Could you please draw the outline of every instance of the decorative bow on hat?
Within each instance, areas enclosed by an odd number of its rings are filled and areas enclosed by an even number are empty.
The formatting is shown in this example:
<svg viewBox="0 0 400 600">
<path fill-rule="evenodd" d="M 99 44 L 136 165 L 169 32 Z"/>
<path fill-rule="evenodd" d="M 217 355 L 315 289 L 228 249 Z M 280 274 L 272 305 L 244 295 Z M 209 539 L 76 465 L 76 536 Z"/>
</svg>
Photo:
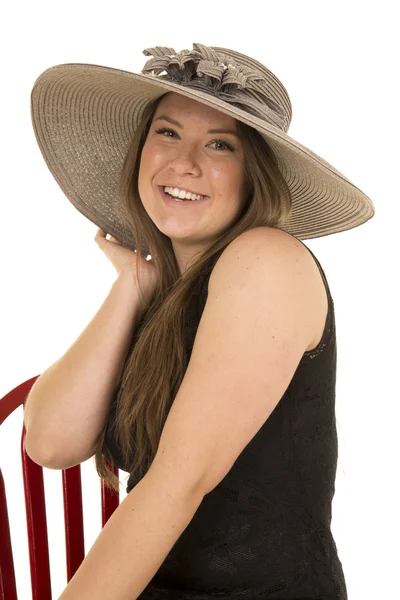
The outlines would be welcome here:
<svg viewBox="0 0 400 600">
<path fill-rule="evenodd" d="M 213 95 L 222 100 L 232 104 L 284 131 L 287 127 L 287 120 L 284 113 L 277 103 L 273 101 L 268 93 L 268 84 L 262 73 L 246 66 L 238 66 L 234 60 L 225 54 L 217 52 L 211 48 L 197 43 L 193 43 L 193 50 L 183 50 L 177 53 L 173 48 L 159 46 L 143 50 L 143 55 L 155 57 L 146 62 L 142 73 L 160 77 L 177 84 L 199 90 Z M 161 74 L 166 71 L 166 75 Z"/>
</svg>

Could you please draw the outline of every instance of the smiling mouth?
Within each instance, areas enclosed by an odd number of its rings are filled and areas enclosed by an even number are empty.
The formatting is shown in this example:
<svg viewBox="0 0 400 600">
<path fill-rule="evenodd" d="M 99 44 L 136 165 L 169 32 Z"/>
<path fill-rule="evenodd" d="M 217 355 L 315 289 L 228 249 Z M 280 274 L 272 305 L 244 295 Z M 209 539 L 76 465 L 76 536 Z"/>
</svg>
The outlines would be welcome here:
<svg viewBox="0 0 400 600">
<path fill-rule="evenodd" d="M 160 191 L 161 195 L 168 204 L 175 206 L 182 206 L 180 207 L 188 206 L 192 206 L 200 204 L 205 202 L 210 198 L 207 196 L 203 196 L 198 200 L 182 199 L 171 196 L 166 193 L 163 186 L 158 186 Z"/>
<path fill-rule="evenodd" d="M 189 201 L 197 201 L 202 200 L 209 197 L 207 195 L 201 194 L 197 192 L 193 192 L 188 190 L 178 188 L 176 188 L 180 191 L 178 192 L 185 191 L 185 195 L 188 193 L 195 196 L 199 196 L 201 197 L 194 200 L 190 198 L 175 196 L 171 194 L 172 193 L 166 191 L 167 187 L 169 189 L 174 189 L 174 186 L 170 186 L 166 185 L 168 186 L 159 186 L 159 187 L 163 192 L 166 195 L 171 198 Z"/>
</svg>

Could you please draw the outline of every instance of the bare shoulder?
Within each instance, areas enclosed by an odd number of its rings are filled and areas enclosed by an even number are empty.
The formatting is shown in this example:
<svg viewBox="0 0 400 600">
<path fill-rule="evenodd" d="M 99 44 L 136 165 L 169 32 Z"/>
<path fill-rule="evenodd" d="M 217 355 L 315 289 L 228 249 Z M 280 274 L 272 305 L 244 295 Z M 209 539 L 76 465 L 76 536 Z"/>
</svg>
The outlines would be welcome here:
<svg viewBox="0 0 400 600">
<path fill-rule="evenodd" d="M 269 265 L 278 265 L 284 267 L 292 268 L 299 264 L 304 268 L 309 266 L 311 272 L 319 271 L 315 262 L 305 246 L 293 236 L 277 228 L 264 226 L 245 231 L 230 243 L 221 254 L 211 274 L 210 283 L 223 275 L 228 271 L 230 277 L 238 271 L 237 265 L 240 264 L 239 271 L 242 266 L 248 269 L 256 270 L 259 263 L 262 267 Z"/>
<path fill-rule="evenodd" d="M 306 351 L 311 350 L 317 346 L 323 334 L 328 310 L 328 302 L 326 289 L 320 272 L 314 259 L 306 247 L 297 238 L 277 228 L 264 226 L 251 229 L 244 232 L 231 242 L 221 254 L 211 274 L 209 282 L 209 291 L 213 290 L 218 286 L 228 286 L 237 278 L 243 278 L 243 285 L 252 279 L 262 285 L 265 295 L 270 291 L 275 281 L 282 293 L 284 289 L 284 281 L 288 287 L 287 293 L 293 292 L 292 297 L 297 306 L 302 306 L 304 317 L 310 332 L 310 339 Z M 253 293 L 257 293 L 256 287 Z"/>
<path fill-rule="evenodd" d="M 268 260 L 279 259 L 290 253 L 292 259 L 296 259 L 296 255 L 312 258 L 303 244 L 293 236 L 279 229 L 271 227 L 264 226 L 251 229 L 246 231 L 241 234 L 228 245 L 222 253 L 217 262 L 214 271 L 218 271 L 221 265 L 225 263 L 227 259 L 234 255 L 247 256 L 252 257 L 252 262 L 257 261 L 260 257 L 257 251 L 261 251 L 261 258 L 266 257 Z"/>
</svg>

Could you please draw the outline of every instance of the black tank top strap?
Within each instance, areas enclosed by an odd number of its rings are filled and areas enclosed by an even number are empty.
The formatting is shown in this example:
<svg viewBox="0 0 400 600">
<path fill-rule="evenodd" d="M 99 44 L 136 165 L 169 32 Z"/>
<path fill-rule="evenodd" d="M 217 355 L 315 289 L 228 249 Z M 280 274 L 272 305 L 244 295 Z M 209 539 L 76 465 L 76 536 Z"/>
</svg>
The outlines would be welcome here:
<svg viewBox="0 0 400 600">
<path fill-rule="evenodd" d="M 307 249 L 314 259 L 319 269 L 324 281 L 326 289 L 327 289 L 328 296 L 330 296 L 330 292 L 329 287 L 325 273 L 320 263 L 310 248 L 307 247 L 304 243 L 299 240 L 306 249 Z"/>
<path fill-rule="evenodd" d="M 326 319 L 324 331 L 321 339 L 317 346 L 313 349 L 305 352 L 304 356 L 313 358 L 319 354 L 328 343 L 332 337 L 336 335 L 336 330 L 334 314 L 334 302 L 331 294 L 329 285 L 324 271 L 319 261 L 311 250 L 304 243 L 299 240 L 306 249 L 307 249 L 314 259 L 321 274 L 326 290 L 328 302 L 328 311 Z"/>
</svg>

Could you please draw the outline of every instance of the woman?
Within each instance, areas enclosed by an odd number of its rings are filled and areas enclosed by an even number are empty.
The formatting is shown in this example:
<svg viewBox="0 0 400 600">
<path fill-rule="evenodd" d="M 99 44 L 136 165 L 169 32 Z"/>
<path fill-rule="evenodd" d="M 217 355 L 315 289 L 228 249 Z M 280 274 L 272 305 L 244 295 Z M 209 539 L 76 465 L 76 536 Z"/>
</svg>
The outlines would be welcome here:
<svg viewBox="0 0 400 600">
<path fill-rule="evenodd" d="M 116 491 L 120 485 L 108 463 L 129 472 L 128 494 L 108 522 L 60 598 L 64 600 L 80 597 L 162 599 L 347 598 L 344 576 L 330 528 L 337 458 L 335 415 L 336 350 L 334 307 L 326 277 L 317 259 L 300 240 L 327 235 L 361 225 L 375 214 L 371 200 L 328 163 L 287 135 L 292 113 L 289 96 L 280 81 L 262 64 L 236 51 L 193 44 L 192 51 L 158 47 L 143 51 L 152 57 L 139 75 L 91 65 L 59 65 L 44 72 L 35 83 L 32 95 L 32 114 L 37 139 L 49 168 L 73 205 L 100 227 L 95 239 L 133 293 L 128 304 L 140 306 L 125 331 L 122 369 L 115 366 L 103 412 L 84 451 L 74 460 L 94 455 L 99 475 Z"/>
</svg>

